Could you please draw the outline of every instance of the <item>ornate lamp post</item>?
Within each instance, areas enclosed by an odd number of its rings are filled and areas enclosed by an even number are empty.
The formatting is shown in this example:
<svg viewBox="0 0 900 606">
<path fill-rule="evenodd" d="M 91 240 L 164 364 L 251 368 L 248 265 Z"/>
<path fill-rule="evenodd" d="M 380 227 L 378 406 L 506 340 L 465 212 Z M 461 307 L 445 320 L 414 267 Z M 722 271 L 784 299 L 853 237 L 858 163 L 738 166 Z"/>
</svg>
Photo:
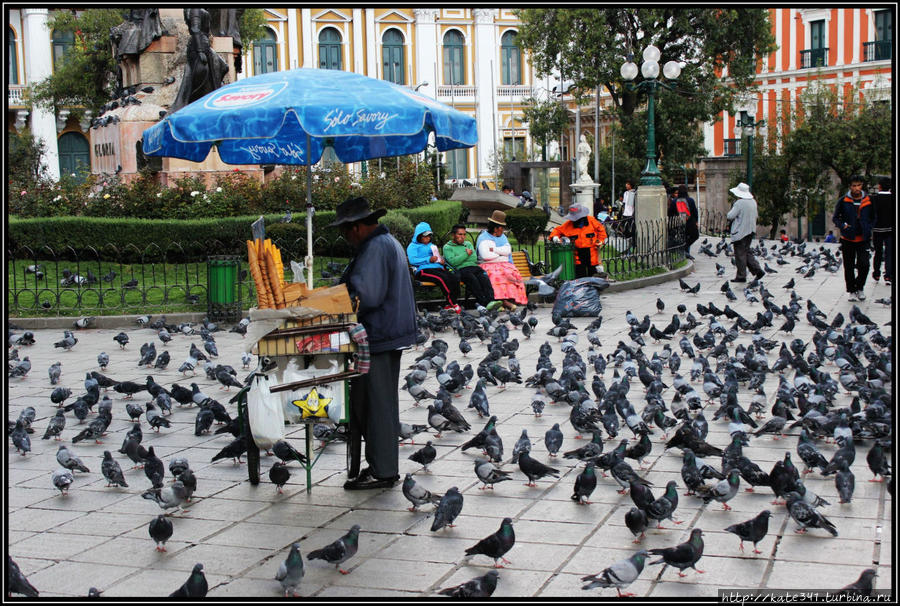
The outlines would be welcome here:
<svg viewBox="0 0 900 606">
<path fill-rule="evenodd" d="M 655 96 L 658 86 L 672 90 L 672 86 L 661 80 L 657 80 L 660 69 L 659 62 L 660 50 L 652 44 L 643 50 L 643 61 L 640 70 L 644 80 L 636 84 L 632 83 L 638 73 L 638 66 L 631 60 L 632 56 L 621 66 L 620 73 L 632 91 L 646 90 L 648 95 L 648 109 L 647 146 L 646 151 L 647 163 L 641 174 L 640 185 L 663 185 L 656 162 L 655 127 Z M 663 67 L 663 75 L 670 80 L 677 79 L 681 72 L 681 65 L 675 61 L 669 61 Z"/>
<path fill-rule="evenodd" d="M 754 98 L 748 96 L 742 98 L 735 108 L 740 113 L 740 117 L 735 121 L 735 130 L 747 137 L 747 158 L 746 181 L 752 192 L 753 182 L 753 167 L 754 139 L 755 129 L 760 127 L 760 133 L 764 135 L 766 131 L 766 124 L 765 120 L 755 121 L 756 107 L 756 102 Z"/>
</svg>

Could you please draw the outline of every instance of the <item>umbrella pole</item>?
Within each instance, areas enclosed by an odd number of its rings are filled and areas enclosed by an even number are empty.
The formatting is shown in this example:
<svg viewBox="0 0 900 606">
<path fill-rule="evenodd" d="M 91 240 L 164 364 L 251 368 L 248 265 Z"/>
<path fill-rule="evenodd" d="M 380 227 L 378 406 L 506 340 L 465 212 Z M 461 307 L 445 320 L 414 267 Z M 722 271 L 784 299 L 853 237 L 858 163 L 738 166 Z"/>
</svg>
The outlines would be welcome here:
<svg viewBox="0 0 900 606">
<path fill-rule="evenodd" d="M 309 290 L 314 288 L 313 249 L 313 224 L 312 217 L 314 210 L 312 202 L 312 185 L 310 155 L 310 137 L 307 133 L 306 138 L 307 170 L 307 180 L 306 195 L 307 199 L 306 210 L 307 234 L 307 255 L 305 259 L 305 263 L 307 267 L 308 278 L 307 282 Z"/>
</svg>

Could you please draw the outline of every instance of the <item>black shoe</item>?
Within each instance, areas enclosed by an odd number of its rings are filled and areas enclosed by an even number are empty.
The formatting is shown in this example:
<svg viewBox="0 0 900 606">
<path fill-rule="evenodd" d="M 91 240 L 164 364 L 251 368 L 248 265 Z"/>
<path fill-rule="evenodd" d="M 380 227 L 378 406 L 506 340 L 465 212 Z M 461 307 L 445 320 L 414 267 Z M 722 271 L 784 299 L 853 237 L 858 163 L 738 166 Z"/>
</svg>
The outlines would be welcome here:
<svg viewBox="0 0 900 606">
<path fill-rule="evenodd" d="M 385 488 L 390 488 L 394 486 L 399 479 L 399 474 L 390 478 L 385 478 L 379 479 L 370 475 L 366 477 L 357 477 L 356 479 L 345 482 L 343 486 L 344 490 L 361 490 Z"/>
<path fill-rule="evenodd" d="M 745 283 L 747 282 L 746 278 L 736 278 L 729 281 L 737 283 Z"/>
<path fill-rule="evenodd" d="M 764 271 L 758 272 L 760 273 L 755 274 L 755 278 L 759 280 L 760 279 L 764 278 L 766 275 Z"/>
</svg>

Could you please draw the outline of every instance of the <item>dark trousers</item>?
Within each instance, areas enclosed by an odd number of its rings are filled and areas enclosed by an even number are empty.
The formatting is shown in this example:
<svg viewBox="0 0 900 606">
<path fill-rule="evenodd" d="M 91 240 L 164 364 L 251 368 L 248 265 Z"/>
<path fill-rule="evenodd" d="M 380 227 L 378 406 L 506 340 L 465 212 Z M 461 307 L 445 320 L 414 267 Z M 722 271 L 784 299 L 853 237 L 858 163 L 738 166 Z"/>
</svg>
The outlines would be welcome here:
<svg viewBox="0 0 900 606">
<path fill-rule="evenodd" d="M 467 287 L 469 292 L 471 292 L 479 305 L 485 306 L 489 303 L 494 300 L 494 292 L 487 273 L 480 266 L 466 266 L 457 270 L 460 279 Z"/>
<path fill-rule="evenodd" d="M 398 387 L 402 352 L 397 350 L 370 355 L 370 371 L 361 377 L 351 380 L 349 385 L 350 461 L 349 477 L 358 476 L 360 459 L 360 437 L 365 438 L 365 458 L 375 478 L 391 478 L 399 474 L 399 436 L 400 432 Z"/>
<path fill-rule="evenodd" d="M 750 248 L 753 235 L 752 233 L 739 240 L 733 242 L 737 279 L 746 279 L 748 267 L 752 274 L 757 275 L 763 272 Z"/>
<path fill-rule="evenodd" d="M 872 274 L 873 278 L 879 278 L 881 274 L 880 270 L 883 257 L 884 260 L 884 275 L 886 278 L 893 279 L 894 263 L 894 241 L 893 232 L 878 232 L 872 231 L 872 240 L 874 248 L 873 267 Z"/>
<path fill-rule="evenodd" d="M 433 282 L 442 290 L 450 305 L 456 305 L 460 295 L 459 282 L 459 277 L 451 273 L 444 269 L 434 268 L 427 268 L 416 272 L 416 276 L 421 280 Z"/>
<path fill-rule="evenodd" d="M 576 262 L 574 269 L 576 278 L 590 277 L 594 272 L 594 268 L 591 264 L 591 248 L 575 248 L 574 251 Z"/>
<path fill-rule="evenodd" d="M 854 242 L 841 239 L 841 251 L 843 259 L 845 282 L 847 292 L 851 293 L 863 290 L 867 277 L 869 266 L 869 255 L 865 240 L 862 242 Z"/>
</svg>

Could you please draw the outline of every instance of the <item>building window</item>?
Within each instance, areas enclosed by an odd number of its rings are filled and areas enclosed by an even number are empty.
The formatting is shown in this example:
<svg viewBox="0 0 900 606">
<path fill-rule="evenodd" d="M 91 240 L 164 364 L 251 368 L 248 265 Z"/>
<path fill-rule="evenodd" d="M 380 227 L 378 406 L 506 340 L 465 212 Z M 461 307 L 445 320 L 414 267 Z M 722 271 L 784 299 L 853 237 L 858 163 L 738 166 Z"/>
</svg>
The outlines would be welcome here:
<svg viewBox="0 0 900 606">
<path fill-rule="evenodd" d="M 342 70 L 342 59 L 341 38 L 339 33 L 335 28 L 329 27 L 321 31 L 319 37 L 319 68 L 325 69 Z"/>
<path fill-rule="evenodd" d="M 892 57 L 892 12 L 888 10 L 883 10 L 874 12 L 875 30 L 875 41 L 864 45 L 866 61 L 881 60 L 890 60 Z"/>
<path fill-rule="evenodd" d="M 384 33 L 382 41 L 383 79 L 398 84 L 405 84 L 404 55 L 403 37 L 400 32 L 395 29 L 389 29 Z"/>
<path fill-rule="evenodd" d="M 456 85 L 465 83 L 465 76 L 463 67 L 464 49 L 464 43 L 462 34 L 455 30 L 451 30 L 446 33 L 444 37 L 443 54 L 443 76 L 445 84 Z"/>
<path fill-rule="evenodd" d="M 253 42 L 254 72 L 256 75 L 278 71 L 277 48 L 275 33 L 266 27 L 263 37 Z"/>
<path fill-rule="evenodd" d="M 525 145 L 526 141 L 524 136 L 515 138 L 509 137 L 504 137 L 503 142 L 503 148 L 504 156 L 507 161 L 525 161 Z"/>
<path fill-rule="evenodd" d="M 501 65 L 502 67 L 501 80 L 502 85 L 522 85 L 521 62 L 521 51 L 517 45 L 517 32 L 513 31 L 508 31 L 501 37 Z"/>
<path fill-rule="evenodd" d="M 15 33 L 11 27 L 8 27 L 8 45 L 9 61 L 8 65 L 9 75 L 8 84 L 19 84 L 18 76 L 16 46 Z"/>
<path fill-rule="evenodd" d="M 883 10 L 874 12 L 875 22 L 875 26 L 876 40 L 892 41 L 892 13 L 888 10 Z"/>
<path fill-rule="evenodd" d="M 86 137 L 79 133 L 75 132 L 67 132 L 58 138 L 58 145 L 59 167 L 61 175 L 75 174 L 79 179 L 83 179 L 90 170 L 90 154 L 89 143 Z"/>
<path fill-rule="evenodd" d="M 467 148 L 451 150 L 446 152 L 446 178 L 451 179 L 466 179 L 468 174 L 467 163 Z"/>
<path fill-rule="evenodd" d="M 52 43 L 53 61 L 54 69 L 58 68 L 61 64 L 66 54 L 70 52 L 74 46 L 74 34 L 71 32 L 62 32 L 54 30 L 52 36 Z"/>
</svg>

